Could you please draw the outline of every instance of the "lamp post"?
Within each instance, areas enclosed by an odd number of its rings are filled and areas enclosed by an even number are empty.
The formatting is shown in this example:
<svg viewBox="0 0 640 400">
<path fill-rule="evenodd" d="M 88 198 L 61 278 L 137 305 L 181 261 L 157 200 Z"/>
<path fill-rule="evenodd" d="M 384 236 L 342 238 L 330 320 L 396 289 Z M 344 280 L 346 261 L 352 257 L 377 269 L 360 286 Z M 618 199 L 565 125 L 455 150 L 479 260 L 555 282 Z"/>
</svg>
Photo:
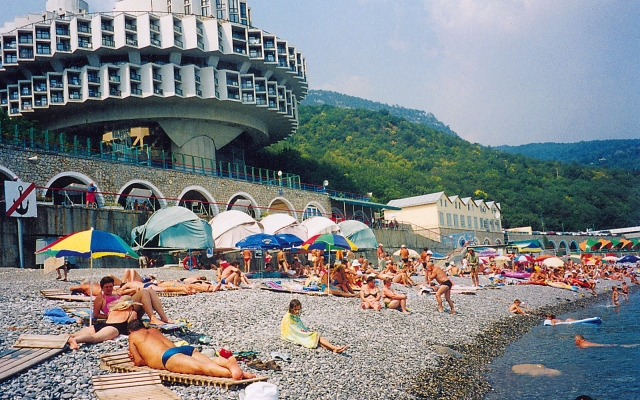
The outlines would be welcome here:
<svg viewBox="0 0 640 400">
<path fill-rule="evenodd" d="M 282 186 L 282 182 L 281 178 L 282 176 L 282 172 L 280 169 L 277 173 L 278 176 L 279 186 Z"/>
<path fill-rule="evenodd" d="M 324 180 L 323 183 L 323 192 L 326 193 L 326 188 L 329 184 L 329 181 L 328 180 Z"/>
</svg>

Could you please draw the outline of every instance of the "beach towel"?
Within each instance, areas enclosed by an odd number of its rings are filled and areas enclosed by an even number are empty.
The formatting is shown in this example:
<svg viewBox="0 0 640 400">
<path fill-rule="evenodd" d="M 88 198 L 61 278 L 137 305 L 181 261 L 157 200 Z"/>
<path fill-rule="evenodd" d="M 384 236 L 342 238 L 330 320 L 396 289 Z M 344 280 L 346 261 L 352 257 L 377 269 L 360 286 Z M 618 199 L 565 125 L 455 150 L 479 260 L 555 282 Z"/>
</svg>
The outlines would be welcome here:
<svg viewBox="0 0 640 400">
<path fill-rule="evenodd" d="M 307 348 L 315 348 L 318 346 L 320 335 L 316 332 L 310 332 L 306 327 L 299 317 L 288 312 L 287 312 L 283 318 L 281 324 L 281 338 L 289 342 L 301 345 Z"/>
<path fill-rule="evenodd" d="M 58 324 L 72 324 L 78 322 L 74 318 L 70 318 L 63 309 L 59 308 L 51 308 L 53 309 L 46 310 L 44 314 L 45 315 L 44 319 L 49 322 L 52 322 Z"/>
</svg>

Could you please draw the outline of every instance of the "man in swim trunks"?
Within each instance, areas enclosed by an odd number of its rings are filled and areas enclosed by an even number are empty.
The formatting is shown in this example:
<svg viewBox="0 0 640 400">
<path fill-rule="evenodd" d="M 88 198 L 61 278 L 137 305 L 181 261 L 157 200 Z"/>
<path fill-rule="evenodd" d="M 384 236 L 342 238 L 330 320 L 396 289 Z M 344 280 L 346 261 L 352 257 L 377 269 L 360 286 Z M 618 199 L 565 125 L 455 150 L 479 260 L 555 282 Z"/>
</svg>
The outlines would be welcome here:
<svg viewBox="0 0 640 400">
<path fill-rule="evenodd" d="M 628 286 L 625 280 L 623 280 L 621 293 L 625 296 L 625 300 L 627 300 L 627 302 L 629 298 L 628 297 L 629 291 Z"/>
<path fill-rule="evenodd" d="M 455 315 L 454 305 L 450 297 L 451 291 L 453 284 L 448 278 L 446 274 L 440 268 L 435 266 L 433 262 L 429 262 L 426 267 L 427 270 L 425 283 L 428 284 L 434 279 L 441 285 L 438 289 L 435 294 L 438 305 L 438 311 L 443 312 L 444 310 L 441 296 L 444 294 L 445 298 L 448 303 L 450 307 L 450 313 Z"/>
<path fill-rule="evenodd" d="M 574 337 L 574 341 L 577 347 L 583 348 L 592 347 L 611 347 L 615 345 L 607 344 L 600 344 L 587 341 L 582 335 L 577 335 Z"/>
<path fill-rule="evenodd" d="M 479 286 L 479 280 L 478 276 L 479 268 L 479 259 L 473 248 L 469 248 L 465 257 L 471 269 L 471 274 L 472 282 L 473 286 Z"/>
<path fill-rule="evenodd" d="M 399 253 L 401 259 L 404 264 L 408 263 L 409 259 L 409 251 L 406 247 L 405 245 L 401 245 L 401 247 Z"/>
<path fill-rule="evenodd" d="M 244 264 L 244 271 L 245 273 L 249 273 L 250 271 L 250 266 L 252 255 L 252 254 L 251 250 L 247 249 L 246 249 L 241 253 L 243 254 Z"/>
<path fill-rule="evenodd" d="M 176 347 L 172 342 L 156 329 L 148 329 L 139 321 L 133 321 L 128 325 L 129 331 L 129 357 L 136 366 L 147 366 L 151 368 L 179 373 L 211 376 L 238 380 L 255 378 L 255 375 L 241 370 L 234 356 L 227 358 L 220 357 L 208 358 L 191 346 Z"/>
<path fill-rule="evenodd" d="M 379 243 L 376 253 L 378 261 L 378 268 L 381 272 L 385 267 L 385 254 L 382 243 Z"/>
</svg>

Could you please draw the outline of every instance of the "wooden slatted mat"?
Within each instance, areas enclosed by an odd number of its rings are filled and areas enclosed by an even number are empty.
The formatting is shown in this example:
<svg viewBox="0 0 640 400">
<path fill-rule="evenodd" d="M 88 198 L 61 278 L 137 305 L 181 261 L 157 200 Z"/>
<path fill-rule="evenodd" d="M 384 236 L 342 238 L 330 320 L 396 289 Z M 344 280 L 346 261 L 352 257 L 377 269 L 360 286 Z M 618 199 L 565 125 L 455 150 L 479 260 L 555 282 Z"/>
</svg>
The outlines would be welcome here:
<svg viewBox="0 0 640 400">
<path fill-rule="evenodd" d="M 44 289 L 40 291 L 43 296 L 48 299 L 57 300 L 71 301 L 82 302 L 86 301 L 86 302 L 90 301 L 90 297 L 83 295 L 73 295 L 63 290 L 57 289 Z"/>
<path fill-rule="evenodd" d="M 65 349 L 49 348 L 11 348 L 4 351 L 0 352 L 0 382 L 1 382 L 49 358 L 62 353 Z"/>
<path fill-rule="evenodd" d="M 166 382 L 210 386 L 216 386 L 223 387 L 227 389 L 231 386 L 244 385 L 254 382 L 267 380 L 269 377 L 257 377 L 252 379 L 236 380 L 228 378 L 219 378 L 200 375 L 183 374 L 162 370 L 157 370 L 146 367 L 139 367 L 135 366 L 128 356 L 127 352 L 121 352 L 105 354 L 100 356 L 101 362 L 101 368 L 117 372 L 137 372 L 152 371 L 158 373 L 162 381 Z"/>
<path fill-rule="evenodd" d="M 180 400 L 182 398 L 164 386 L 158 374 L 151 371 L 146 371 L 142 372 L 121 373 L 106 375 L 92 377 L 94 391 L 99 400 L 136 400 L 147 399 L 152 400 L 175 399 Z"/>
<path fill-rule="evenodd" d="M 60 349 L 64 348 L 70 335 L 39 335 L 21 334 L 13 347 L 18 348 L 37 348 Z"/>
<path fill-rule="evenodd" d="M 171 292 L 161 291 L 157 291 L 156 294 L 160 297 L 171 297 L 184 296 L 188 294 L 185 292 Z"/>
<path fill-rule="evenodd" d="M 310 291 L 286 289 L 287 288 L 279 289 L 273 288 L 265 286 L 259 286 L 259 289 L 264 290 L 281 293 L 296 294 L 302 294 L 312 296 L 327 296 L 327 292 L 315 291 Z"/>
</svg>

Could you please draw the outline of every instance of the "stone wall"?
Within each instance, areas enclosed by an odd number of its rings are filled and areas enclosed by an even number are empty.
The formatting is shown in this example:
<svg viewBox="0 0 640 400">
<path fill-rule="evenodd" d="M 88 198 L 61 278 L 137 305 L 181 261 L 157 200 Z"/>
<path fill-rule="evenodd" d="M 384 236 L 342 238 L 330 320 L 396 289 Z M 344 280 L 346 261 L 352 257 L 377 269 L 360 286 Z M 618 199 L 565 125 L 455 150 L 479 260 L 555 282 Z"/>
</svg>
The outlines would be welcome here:
<svg viewBox="0 0 640 400">
<path fill-rule="evenodd" d="M 219 205 L 220 211 L 224 211 L 226 205 L 234 195 L 241 193 L 253 199 L 260 212 L 265 212 L 273 200 L 278 199 L 290 203 L 290 208 L 295 209 L 297 219 L 301 221 L 302 213 L 309 203 L 321 206 L 327 214 L 331 212 L 330 202 L 327 196 L 313 192 L 291 189 L 280 186 L 257 184 L 239 180 L 213 177 L 200 174 L 121 163 L 113 160 L 75 156 L 51 152 L 28 150 L 6 145 L 0 145 L 0 167 L 6 175 L 13 173 L 22 181 L 35 183 L 38 187 L 46 187 L 54 178 L 65 175 L 73 176 L 86 183 L 93 181 L 102 193 L 120 193 L 132 184 L 140 184 L 151 189 L 156 197 L 167 199 L 167 204 L 174 205 L 186 188 L 202 189 L 213 197 L 213 202 Z M 37 160 L 28 160 L 37 156 Z"/>
</svg>

